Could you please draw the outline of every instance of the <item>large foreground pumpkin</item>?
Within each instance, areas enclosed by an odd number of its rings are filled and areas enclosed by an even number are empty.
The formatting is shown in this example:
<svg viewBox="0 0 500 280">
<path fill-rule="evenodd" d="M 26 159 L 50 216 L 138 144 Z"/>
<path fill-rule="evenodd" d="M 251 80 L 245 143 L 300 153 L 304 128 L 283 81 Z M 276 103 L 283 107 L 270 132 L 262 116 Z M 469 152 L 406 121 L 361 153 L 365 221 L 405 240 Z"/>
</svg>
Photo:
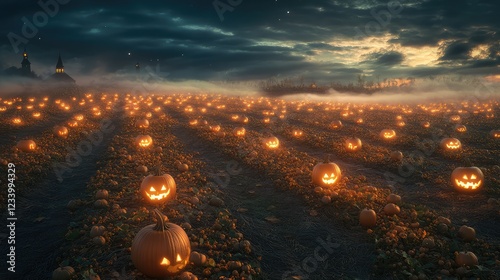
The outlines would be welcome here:
<svg viewBox="0 0 500 280">
<path fill-rule="evenodd" d="M 341 171 L 338 165 L 332 162 L 328 162 L 319 163 L 314 166 L 312 173 L 312 182 L 317 185 L 326 187 L 331 186 L 337 183 L 340 179 L 341 175 Z"/>
<path fill-rule="evenodd" d="M 184 230 L 179 226 L 165 221 L 164 215 L 157 209 L 153 210 L 157 217 L 157 224 L 152 224 L 145 227 L 140 230 L 135 237 L 132 243 L 131 252 L 131 259 L 136 268 L 148 277 L 159 278 L 179 273 L 188 264 L 191 250 L 189 238 Z"/>
</svg>

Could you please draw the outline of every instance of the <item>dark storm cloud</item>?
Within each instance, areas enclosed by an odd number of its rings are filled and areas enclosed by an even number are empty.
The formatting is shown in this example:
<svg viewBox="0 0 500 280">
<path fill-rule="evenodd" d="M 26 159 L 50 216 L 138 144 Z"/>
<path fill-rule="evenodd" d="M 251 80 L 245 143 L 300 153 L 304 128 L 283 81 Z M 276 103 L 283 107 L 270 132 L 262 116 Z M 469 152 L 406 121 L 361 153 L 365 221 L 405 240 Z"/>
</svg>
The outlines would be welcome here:
<svg viewBox="0 0 500 280">
<path fill-rule="evenodd" d="M 383 53 L 381 52 L 377 53 L 373 53 L 368 56 L 369 60 L 365 61 L 375 65 L 386 66 L 393 66 L 398 65 L 402 63 L 404 59 L 404 55 L 401 53 L 394 51 L 390 51 L 388 52 Z"/>
<path fill-rule="evenodd" d="M 284 1 L 242 0 L 240 4 L 222 14 L 215 9 L 212 1 L 79 1 L 73 0 L 59 7 L 59 12 L 47 22 L 27 44 L 20 44 L 20 48 L 28 47 L 33 69 L 48 72 L 54 67 L 57 55 L 60 51 L 69 71 L 84 75 L 133 71 L 136 61 L 144 67 L 159 68 L 170 79 L 213 79 L 242 80 L 265 79 L 272 77 L 304 76 L 308 79 L 327 82 L 334 80 L 350 81 L 365 70 L 371 70 L 383 78 L 394 75 L 409 76 L 435 75 L 437 73 L 466 72 L 476 68 L 477 73 L 494 74 L 498 71 L 498 49 L 500 21 L 495 12 L 500 10 L 500 3 L 493 1 L 439 0 L 390 2 L 402 8 L 399 13 L 390 14 L 389 1 L 363 0 L 350 1 L 330 0 L 306 1 L 294 0 Z M 36 1 L 5 0 L 0 5 L 1 29 L 0 58 L 3 66 L 19 66 L 20 54 L 15 54 L 7 36 L 11 32 L 22 35 L 23 17 L 33 20 L 33 15 L 42 10 Z M 413 67 L 404 66 L 407 55 L 397 48 L 393 51 L 376 50 L 367 55 L 358 54 L 363 49 L 341 43 L 382 36 L 391 35 L 387 43 L 403 47 L 437 47 L 440 42 L 448 42 L 440 49 L 439 66 L 434 65 Z M 481 45 L 487 46 L 487 54 L 471 59 L 470 52 Z M 357 63 L 345 58 L 360 57 Z M 452 69 L 451 63 L 462 64 Z M 373 47 L 367 42 L 365 48 Z"/>
</svg>

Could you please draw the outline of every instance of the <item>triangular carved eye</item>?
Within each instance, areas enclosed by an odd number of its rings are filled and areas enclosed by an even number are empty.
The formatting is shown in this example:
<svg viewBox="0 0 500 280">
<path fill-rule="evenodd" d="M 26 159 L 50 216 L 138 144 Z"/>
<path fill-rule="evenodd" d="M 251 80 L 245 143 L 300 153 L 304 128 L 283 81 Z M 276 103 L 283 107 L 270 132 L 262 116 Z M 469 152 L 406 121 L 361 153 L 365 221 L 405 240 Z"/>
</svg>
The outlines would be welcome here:
<svg viewBox="0 0 500 280">
<path fill-rule="evenodd" d="M 165 191 L 166 189 L 166 187 L 164 186 L 162 186 L 161 191 Z"/>
<path fill-rule="evenodd" d="M 170 261 L 166 258 L 165 257 L 162 259 L 162 263 L 161 261 L 160 265 L 169 266 L 170 265 Z"/>
<path fill-rule="evenodd" d="M 326 174 L 324 174 L 324 178 L 328 178 L 328 175 Z"/>
<path fill-rule="evenodd" d="M 476 179 L 476 177 L 473 173 L 470 178 L 472 180 Z"/>
<path fill-rule="evenodd" d="M 466 174 L 465 176 L 464 174 L 463 179 L 468 180 L 468 178 Z"/>
<path fill-rule="evenodd" d="M 151 187 L 150 190 L 151 192 L 155 192 L 156 191 L 154 187 Z"/>
<path fill-rule="evenodd" d="M 179 262 L 183 261 L 182 260 L 181 256 L 178 254 L 177 255 L 176 261 Z"/>
</svg>

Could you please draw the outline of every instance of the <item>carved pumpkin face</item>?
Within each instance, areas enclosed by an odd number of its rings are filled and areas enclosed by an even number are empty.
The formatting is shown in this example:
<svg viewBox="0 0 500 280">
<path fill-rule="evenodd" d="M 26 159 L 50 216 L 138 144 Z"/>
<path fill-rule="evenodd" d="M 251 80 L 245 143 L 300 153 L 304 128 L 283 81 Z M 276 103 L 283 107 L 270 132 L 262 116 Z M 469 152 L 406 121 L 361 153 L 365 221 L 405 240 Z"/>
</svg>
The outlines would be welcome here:
<svg viewBox="0 0 500 280">
<path fill-rule="evenodd" d="M 421 125 L 423 128 L 429 128 L 430 126 L 430 122 L 426 121 L 424 122 L 422 122 Z"/>
<path fill-rule="evenodd" d="M 456 125 L 455 127 L 455 131 L 458 132 L 463 133 L 467 131 L 467 129 L 465 125 Z"/>
<path fill-rule="evenodd" d="M 188 264 L 191 251 L 190 242 L 186 232 L 180 226 L 164 221 L 163 215 L 155 208 L 155 213 L 157 216 L 157 223 L 149 225 L 140 230 L 135 237 L 132 243 L 131 252 L 131 258 L 133 263 L 137 269 L 147 276 L 153 278 L 162 278 L 179 273 Z"/>
<path fill-rule="evenodd" d="M 393 139 L 396 137 L 396 132 L 394 130 L 390 129 L 383 129 L 380 133 L 381 138 L 386 139 L 388 140 Z"/>
<path fill-rule="evenodd" d="M 337 121 L 332 121 L 330 124 L 330 128 L 335 129 L 340 129 L 342 126 L 342 122 L 339 120 L 335 120 Z"/>
<path fill-rule="evenodd" d="M 452 115 L 450 118 L 451 121 L 454 122 L 460 122 L 461 118 L 459 115 Z"/>
<path fill-rule="evenodd" d="M 403 121 L 401 120 L 397 122 L 397 126 L 402 127 L 403 127 L 407 124 Z"/>
<path fill-rule="evenodd" d="M 78 114 L 73 117 L 78 121 L 80 121 L 84 119 L 84 116 L 82 114 Z"/>
<path fill-rule="evenodd" d="M 144 198 L 150 203 L 155 204 L 162 203 L 170 200 L 175 197 L 176 193 L 176 184 L 172 176 L 168 174 L 163 175 L 159 176 L 148 175 L 150 176 L 145 177 L 141 183 L 140 189 L 139 191 Z"/>
<path fill-rule="evenodd" d="M 271 120 L 269 119 L 271 118 L 264 118 L 263 121 L 264 124 L 269 124 Z"/>
<path fill-rule="evenodd" d="M 360 139 L 358 138 L 350 138 L 345 140 L 345 146 L 347 151 L 357 151 L 361 149 L 362 145 L 362 143 Z"/>
<path fill-rule="evenodd" d="M 39 112 L 35 112 L 31 115 L 35 118 L 39 118 L 41 115 L 41 113 Z"/>
<path fill-rule="evenodd" d="M 365 121 L 361 118 L 358 118 L 356 121 L 357 124 L 363 124 L 364 122 Z"/>
<path fill-rule="evenodd" d="M 68 129 L 66 127 L 62 126 L 58 126 L 54 127 L 53 131 L 55 135 L 60 137 L 65 138 L 68 136 Z"/>
<path fill-rule="evenodd" d="M 13 124 L 18 125 L 22 124 L 22 119 L 20 118 L 13 118 L 12 121 Z"/>
<path fill-rule="evenodd" d="M 138 135 L 135 140 L 138 146 L 142 148 L 146 148 L 152 145 L 153 141 L 151 137 L 152 136 L 146 135 Z"/>
<path fill-rule="evenodd" d="M 295 129 L 297 130 L 293 130 L 293 136 L 297 138 L 299 138 L 303 135 L 303 131 L 301 130 Z"/>
<path fill-rule="evenodd" d="M 277 149 L 279 146 L 279 139 L 277 137 L 271 136 L 273 137 L 264 138 L 263 141 L 265 147 L 269 149 Z"/>
<path fill-rule="evenodd" d="M 233 121 L 237 121 L 239 118 L 239 116 L 237 115 L 232 115 L 231 118 Z"/>
<path fill-rule="evenodd" d="M 245 135 L 246 131 L 244 127 L 237 127 L 233 130 L 233 134 L 236 136 L 241 137 Z"/>
<path fill-rule="evenodd" d="M 332 162 L 327 163 L 319 163 L 314 166 L 312 173 L 312 179 L 313 183 L 322 186 L 332 186 L 339 181 L 341 176 L 341 172 L 339 166 Z"/>
<path fill-rule="evenodd" d="M 189 123 L 191 126 L 194 126 L 198 124 L 198 120 L 196 119 L 192 120 L 190 120 Z"/>
<path fill-rule="evenodd" d="M 458 139 L 454 138 L 445 138 L 441 140 L 440 145 L 442 149 L 452 151 L 461 149 L 461 143 Z"/>
<path fill-rule="evenodd" d="M 76 127 L 78 126 L 78 122 L 75 120 L 72 120 L 68 121 L 67 125 L 71 127 Z"/>
<path fill-rule="evenodd" d="M 136 121 L 136 127 L 144 129 L 149 127 L 149 121 L 146 119 L 141 119 Z"/>
<path fill-rule="evenodd" d="M 20 150 L 24 152 L 32 152 L 36 150 L 36 143 L 32 140 L 21 140 L 17 143 L 16 147 Z"/>
<path fill-rule="evenodd" d="M 219 132 L 221 128 L 220 125 L 216 125 L 214 126 L 209 126 L 209 129 L 213 132 Z"/>
<path fill-rule="evenodd" d="M 500 139 L 500 130 L 494 130 L 490 131 L 490 136 L 496 139 Z"/>
<path fill-rule="evenodd" d="M 451 180 L 456 190 L 462 192 L 472 192 L 476 191 L 480 189 L 484 181 L 484 176 L 481 170 L 477 167 L 458 167 L 452 172 L 451 176 Z"/>
<path fill-rule="evenodd" d="M 241 118 L 240 118 L 242 123 L 248 123 L 248 119 L 249 121 L 248 117 L 244 116 Z"/>
</svg>

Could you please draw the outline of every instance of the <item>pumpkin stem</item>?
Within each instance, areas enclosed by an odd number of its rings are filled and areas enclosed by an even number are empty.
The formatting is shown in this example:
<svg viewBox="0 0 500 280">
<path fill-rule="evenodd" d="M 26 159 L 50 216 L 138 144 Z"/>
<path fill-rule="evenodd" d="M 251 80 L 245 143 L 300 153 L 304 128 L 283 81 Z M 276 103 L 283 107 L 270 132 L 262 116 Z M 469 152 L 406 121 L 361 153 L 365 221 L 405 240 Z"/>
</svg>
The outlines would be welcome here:
<svg viewBox="0 0 500 280">
<path fill-rule="evenodd" d="M 158 164 L 157 168 L 156 172 L 157 170 L 157 174 L 155 175 L 160 176 L 162 175 L 161 172 L 161 164 Z"/>
<path fill-rule="evenodd" d="M 155 208 L 153 211 L 156 216 L 157 216 L 157 220 L 156 225 L 153 229 L 156 231 L 163 231 L 169 228 L 167 224 L 165 224 L 165 217 L 158 208 Z"/>
</svg>

